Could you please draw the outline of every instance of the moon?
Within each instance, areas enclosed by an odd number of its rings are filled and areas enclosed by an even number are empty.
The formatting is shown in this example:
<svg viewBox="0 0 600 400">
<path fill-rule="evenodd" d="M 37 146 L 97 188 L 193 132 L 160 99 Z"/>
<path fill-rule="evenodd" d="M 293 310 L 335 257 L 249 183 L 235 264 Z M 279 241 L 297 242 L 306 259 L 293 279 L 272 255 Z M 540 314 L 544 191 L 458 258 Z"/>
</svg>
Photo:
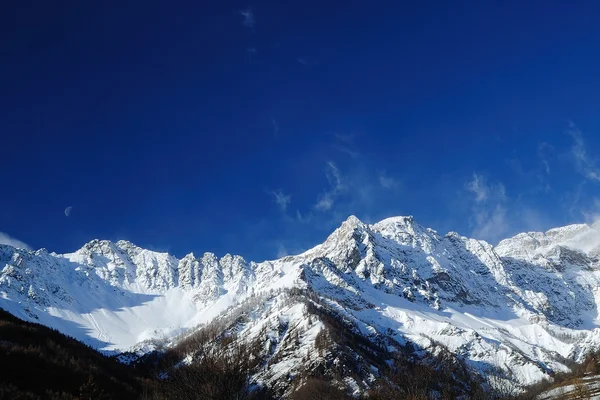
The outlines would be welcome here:
<svg viewBox="0 0 600 400">
<path fill-rule="evenodd" d="M 71 213 L 72 207 L 73 206 L 69 206 L 65 208 L 64 212 L 65 216 L 69 217 Z"/>
</svg>

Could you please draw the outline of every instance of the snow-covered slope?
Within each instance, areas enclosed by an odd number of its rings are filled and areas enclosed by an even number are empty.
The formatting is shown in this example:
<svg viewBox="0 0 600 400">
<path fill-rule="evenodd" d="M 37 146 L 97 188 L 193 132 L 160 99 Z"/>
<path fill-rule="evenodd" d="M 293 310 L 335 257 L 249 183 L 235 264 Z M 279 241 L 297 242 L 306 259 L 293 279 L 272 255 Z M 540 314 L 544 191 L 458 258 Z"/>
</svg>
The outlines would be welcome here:
<svg viewBox="0 0 600 400">
<path fill-rule="evenodd" d="M 421 352 L 436 352 L 443 346 L 467 361 L 470 366 L 481 371 L 500 369 L 506 379 L 527 385 L 548 377 L 552 371 L 565 371 L 568 359 L 581 360 L 586 353 L 600 345 L 598 309 L 600 302 L 600 236 L 596 226 L 576 225 L 553 229 L 545 233 L 524 233 L 503 241 L 497 246 L 451 233 L 443 236 L 416 223 L 412 217 L 394 217 L 369 226 L 350 216 L 324 243 L 302 254 L 259 263 L 249 262 L 238 256 L 227 255 L 219 259 L 209 252 L 200 257 L 190 254 L 179 260 L 168 254 L 145 250 L 127 242 L 92 241 L 74 253 L 61 255 L 40 250 L 33 252 L 0 245 L 0 306 L 20 317 L 46 324 L 102 350 L 126 350 L 151 338 L 169 338 L 244 307 L 259 296 L 285 288 L 300 288 L 309 291 L 357 333 L 374 342 L 385 338 L 390 346 L 411 343 Z M 249 337 L 257 335 L 265 321 L 276 317 L 302 329 L 302 333 L 277 361 L 281 364 L 277 371 L 294 371 L 303 363 L 304 353 L 309 353 L 323 324 L 311 320 L 301 303 L 290 303 L 281 309 L 281 301 L 272 297 L 252 314 L 252 322 L 240 327 L 240 332 Z M 345 383 L 350 387 L 369 385 L 354 381 Z M 266 371 L 264 379 L 274 379 Z"/>
<path fill-rule="evenodd" d="M 171 336 L 213 318 L 236 301 L 252 293 L 257 286 L 266 289 L 291 284 L 292 275 L 282 270 L 286 263 L 249 264 L 239 256 L 226 255 L 220 259 L 210 252 L 199 257 L 189 254 L 179 260 L 168 254 L 142 249 L 126 241 L 113 242 L 94 240 L 73 253 L 61 255 L 47 253 L 44 249 L 32 253 L 0 244 L 0 284 L 1 306 L 19 317 L 43 323 L 103 350 L 125 350 L 144 340 Z"/>
</svg>

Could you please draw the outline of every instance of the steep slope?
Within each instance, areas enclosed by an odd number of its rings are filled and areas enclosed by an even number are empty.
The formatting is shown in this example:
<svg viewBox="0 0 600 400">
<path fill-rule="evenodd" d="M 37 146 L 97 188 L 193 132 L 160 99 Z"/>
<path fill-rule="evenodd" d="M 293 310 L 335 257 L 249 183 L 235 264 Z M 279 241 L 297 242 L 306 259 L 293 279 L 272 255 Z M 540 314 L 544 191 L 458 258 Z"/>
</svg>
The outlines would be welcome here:
<svg viewBox="0 0 600 400">
<path fill-rule="evenodd" d="M 495 246 L 450 232 L 443 236 L 416 223 L 412 217 L 393 217 L 370 226 L 350 216 L 324 243 L 300 255 L 260 263 L 248 262 L 238 256 L 227 255 L 220 259 L 210 252 L 196 258 L 192 253 L 179 260 L 167 254 L 142 249 L 128 242 L 92 241 L 74 253 L 59 255 L 41 250 L 31 252 L 0 245 L 0 305 L 15 315 L 51 326 L 105 351 L 150 350 L 150 339 L 167 339 L 193 331 L 196 326 L 239 313 L 259 297 L 285 289 L 299 289 L 312 295 L 347 331 L 393 353 L 411 346 L 417 355 L 435 355 L 447 349 L 481 372 L 500 372 L 500 378 L 525 386 L 567 370 L 570 359 L 578 361 L 600 344 L 598 309 L 600 235 L 595 226 L 575 225 L 539 233 L 520 234 Z M 282 310 L 280 301 L 269 300 L 244 317 L 249 320 L 237 328 L 249 340 L 263 335 L 265 321 L 286 319 L 288 326 L 303 327 L 293 345 L 275 360 L 279 362 L 258 374 L 256 378 L 275 383 L 284 374 L 295 374 L 309 353 L 316 351 L 316 337 L 323 329 L 323 319 L 309 316 L 302 301 Z M 379 363 L 362 355 L 362 372 L 343 384 L 357 392 L 369 387 L 378 374 Z M 281 343 L 286 335 L 274 330 L 269 336 Z"/>
<path fill-rule="evenodd" d="M 0 363 L 3 367 L 0 376 L 0 399 L 60 399 L 64 400 L 86 398 L 132 399 L 142 391 L 143 382 L 135 375 L 133 370 L 112 359 L 103 356 L 94 350 L 43 325 L 23 322 L 0 308 Z"/>
</svg>

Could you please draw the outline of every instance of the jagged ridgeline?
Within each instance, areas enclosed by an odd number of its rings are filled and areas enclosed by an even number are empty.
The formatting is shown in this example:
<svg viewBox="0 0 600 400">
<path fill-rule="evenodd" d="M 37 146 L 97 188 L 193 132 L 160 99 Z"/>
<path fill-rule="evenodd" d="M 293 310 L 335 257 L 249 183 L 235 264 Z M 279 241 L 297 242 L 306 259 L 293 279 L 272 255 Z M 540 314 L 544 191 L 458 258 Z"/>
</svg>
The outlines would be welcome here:
<svg viewBox="0 0 600 400">
<path fill-rule="evenodd" d="M 456 395 L 480 386 L 527 387 L 569 370 L 573 362 L 580 362 L 599 345 L 597 288 L 600 283 L 598 263 L 600 237 L 595 226 L 574 225 L 539 233 L 524 233 L 503 241 L 497 246 L 451 233 L 442 235 L 415 222 L 412 217 L 395 217 L 369 226 L 351 216 L 320 245 L 302 254 L 264 262 L 248 262 L 239 256 L 187 255 L 180 260 L 168 254 L 150 251 L 126 242 L 92 241 L 74 253 L 60 255 L 40 250 L 33 252 L 0 245 L 0 306 L 18 317 L 57 329 L 109 355 L 128 353 L 120 359 L 134 363 L 154 357 L 155 369 L 170 379 L 213 351 L 233 351 L 228 346 L 243 346 L 236 351 L 250 352 L 248 370 L 249 394 L 265 389 L 273 396 L 292 396 L 302 385 L 318 393 L 328 390 L 356 396 L 404 387 L 400 376 L 411 376 L 420 368 L 433 368 L 433 372 L 416 374 L 430 378 L 417 390 Z M 453 371 L 451 379 L 442 376 L 437 364 Z M 209 341 L 189 339 L 208 334 Z"/>
</svg>

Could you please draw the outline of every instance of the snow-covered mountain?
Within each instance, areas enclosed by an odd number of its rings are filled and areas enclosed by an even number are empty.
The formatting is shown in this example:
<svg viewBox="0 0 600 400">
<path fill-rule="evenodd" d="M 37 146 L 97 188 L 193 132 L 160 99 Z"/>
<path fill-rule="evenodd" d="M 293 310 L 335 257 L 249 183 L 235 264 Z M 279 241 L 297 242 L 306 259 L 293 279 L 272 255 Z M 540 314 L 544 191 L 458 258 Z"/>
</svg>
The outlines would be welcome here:
<svg viewBox="0 0 600 400">
<path fill-rule="evenodd" d="M 239 337 L 255 338 L 266 334 L 272 356 L 269 370 L 262 371 L 260 380 L 274 382 L 307 366 L 307 359 L 325 357 L 321 352 L 325 322 L 315 316 L 309 305 L 325 306 L 346 330 L 390 351 L 409 343 L 419 352 L 435 354 L 445 347 L 479 371 L 500 370 L 507 380 L 526 386 L 548 377 L 554 372 L 566 370 L 569 359 L 578 361 L 600 345 L 600 260 L 600 232 L 596 226 L 573 225 L 540 233 L 524 233 L 502 241 L 495 247 L 483 241 L 466 238 L 452 232 L 443 236 L 416 223 L 412 217 L 393 217 L 369 226 L 351 216 L 323 243 L 302 254 L 258 263 L 230 255 L 219 258 L 210 252 L 198 257 L 191 253 L 180 260 L 168 254 L 146 250 L 125 241 L 115 242 L 94 240 L 73 253 L 61 255 L 41 250 L 33 252 L 0 244 L 0 306 L 19 317 L 48 325 L 103 351 L 123 351 L 142 347 L 152 339 L 170 338 L 192 332 L 197 326 L 228 317 L 245 315 L 235 321 Z M 357 393 L 376 378 L 378 369 L 362 356 L 363 372 L 343 383 Z M 308 293 L 317 301 L 298 301 Z"/>
</svg>

